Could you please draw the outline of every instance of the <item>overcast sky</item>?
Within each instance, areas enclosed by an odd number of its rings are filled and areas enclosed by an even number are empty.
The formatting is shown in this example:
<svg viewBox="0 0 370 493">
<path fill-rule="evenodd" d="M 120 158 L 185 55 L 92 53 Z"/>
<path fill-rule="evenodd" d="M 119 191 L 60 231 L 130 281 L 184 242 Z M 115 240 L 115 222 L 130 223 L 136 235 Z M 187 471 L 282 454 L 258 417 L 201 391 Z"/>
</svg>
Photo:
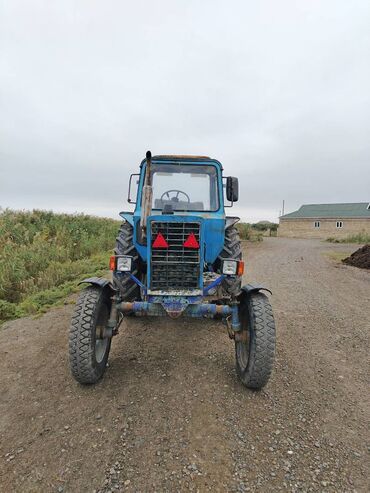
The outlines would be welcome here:
<svg viewBox="0 0 370 493">
<path fill-rule="evenodd" d="M 294 210 L 304 203 L 370 201 L 370 2 L 351 0 L 240 1 L 190 0 L 147 1 L 97 0 L 0 0 L 0 206 L 21 209 L 43 208 L 57 211 L 80 212 L 116 217 L 120 210 L 129 209 L 126 200 L 129 173 L 136 171 L 148 148 L 155 154 L 205 154 L 221 160 L 227 174 L 240 177 L 241 199 L 233 212 L 240 214 L 244 220 L 277 219 L 283 198 L 286 204 L 285 213 Z"/>
</svg>

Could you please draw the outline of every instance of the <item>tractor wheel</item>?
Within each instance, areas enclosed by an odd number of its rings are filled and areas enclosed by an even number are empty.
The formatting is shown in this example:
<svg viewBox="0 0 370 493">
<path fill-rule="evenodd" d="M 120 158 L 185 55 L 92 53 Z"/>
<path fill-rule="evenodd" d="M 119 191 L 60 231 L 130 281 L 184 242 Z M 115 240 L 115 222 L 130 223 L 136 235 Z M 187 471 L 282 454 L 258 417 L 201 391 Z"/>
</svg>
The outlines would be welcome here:
<svg viewBox="0 0 370 493">
<path fill-rule="evenodd" d="M 242 260 L 242 252 L 240 238 L 238 230 L 235 226 L 231 226 L 225 230 L 225 240 L 223 249 L 219 256 L 217 261 L 218 269 L 220 269 L 221 265 L 222 259 L 231 259 Z M 229 277 L 223 280 L 222 285 L 223 290 L 230 296 L 235 297 L 240 293 L 241 289 L 241 277 L 236 276 L 232 277 Z"/>
<path fill-rule="evenodd" d="M 139 255 L 134 245 L 133 238 L 134 231 L 132 225 L 125 221 L 121 226 L 116 240 L 115 255 L 127 255 L 132 257 L 132 274 L 139 278 L 141 277 L 140 260 Z M 124 301 L 130 301 L 140 299 L 140 287 L 125 273 L 119 273 L 115 272 L 113 280 L 115 285 L 117 286 Z"/>
<path fill-rule="evenodd" d="M 238 334 L 240 339 L 235 341 L 236 364 L 237 372 L 243 384 L 247 387 L 255 389 L 260 389 L 267 383 L 271 374 L 273 368 L 275 352 L 275 324 L 270 303 L 266 295 L 258 291 L 247 296 L 242 296 L 240 304 L 240 314 L 241 332 Z"/>
<path fill-rule="evenodd" d="M 76 305 L 72 319 L 69 338 L 69 348 L 70 366 L 73 377 L 81 384 L 92 384 L 97 382 L 104 374 L 107 364 L 111 343 L 111 338 L 103 337 L 103 331 L 107 324 L 110 314 L 110 300 L 104 290 L 96 286 L 90 286 L 82 290 Z"/>
</svg>

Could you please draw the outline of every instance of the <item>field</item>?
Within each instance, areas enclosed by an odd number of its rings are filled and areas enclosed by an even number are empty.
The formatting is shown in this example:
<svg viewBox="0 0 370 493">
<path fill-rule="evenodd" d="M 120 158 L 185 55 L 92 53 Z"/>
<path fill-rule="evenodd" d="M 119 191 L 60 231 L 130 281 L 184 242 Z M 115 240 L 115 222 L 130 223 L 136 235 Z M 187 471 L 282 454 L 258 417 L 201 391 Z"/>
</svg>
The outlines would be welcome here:
<svg viewBox="0 0 370 493">
<path fill-rule="evenodd" d="M 120 221 L 83 215 L 73 215 L 57 214 L 45 211 L 21 212 L 6 210 L 0 213 L 0 323 L 5 320 L 42 312 L 51 306 L 65 299 L 67 295 L 79 288 L 75 285 L 80 278 L 102 274 L 107 270 L 109 255 L 112 250 Z"/>
<path fill-rule="evenodd" d="M 73 308 L 71 304 L 51 309 L 39 318 L 24 318 L 5 323 L 0 333 L 0 490 L 16 492 L 171 492 L 176 491 L 255 492 L 366 492 L 370 490 L 368 464 L 370 405 L 368 386 L 370 318 L 370 272 L 341 264 L 328 256 L 326 252 L 348 253 L 351 247 L 312 240 L 265 238 L 263 242 L 244 243 L 246 267 L 245 282 L 258 281 L 271 288 L 278 333 L 277 357 L 273 376 L 264 391 L 254 392 L 241 387 L 234 370 L 234 349 L 223 325 L 212 321 L 127 318 L 113 342 L 109 366 L 103 381 L 93 387 L 81 387 L 70 377 L 67 350 L 68 331 Z"/>
</svg>

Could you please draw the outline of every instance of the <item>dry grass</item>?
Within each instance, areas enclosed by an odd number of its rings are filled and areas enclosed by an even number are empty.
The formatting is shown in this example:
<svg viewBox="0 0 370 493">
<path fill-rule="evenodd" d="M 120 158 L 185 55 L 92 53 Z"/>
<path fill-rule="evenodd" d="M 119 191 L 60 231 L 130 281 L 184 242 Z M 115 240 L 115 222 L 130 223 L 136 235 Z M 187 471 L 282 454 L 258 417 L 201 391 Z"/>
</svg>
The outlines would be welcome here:
<svg viewBox="0 0 370 493">
<path fill-rule="evenodd" d="M 339 263 L 344 259 L 351 255 L 352 251 L 350 250 L 343 252 L 342 250 L 341 252 L 333 251 L 325 252 L 324 254 L 332 260 L 338 263 Z"/>
</svg>

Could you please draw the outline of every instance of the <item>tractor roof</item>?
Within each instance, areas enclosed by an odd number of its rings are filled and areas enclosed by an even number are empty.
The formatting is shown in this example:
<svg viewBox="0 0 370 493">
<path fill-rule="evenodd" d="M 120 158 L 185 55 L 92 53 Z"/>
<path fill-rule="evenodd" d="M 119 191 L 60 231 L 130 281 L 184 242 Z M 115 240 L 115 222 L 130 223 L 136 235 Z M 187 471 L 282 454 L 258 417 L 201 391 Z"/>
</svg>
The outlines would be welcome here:
<svg viewBox="0 0 370 493">
<path fill-rule="evenodd" d="M 202 160 L 211 160 L 211 158 L 207 156 L 191 155 L 157 155 L 152 157 L 153 160 L 177 160 L 181 159 Z"/>
<path fill-rule="evenodd" d="M 152 157 L 152 162 L 166 162 L 172 163 L 177 162 L 190 163 L 199 163 L 212 162 L 218 164 L 222 170 L 222 166 L 220 162 L 207 156 L 191 155 L 156 155 Z M 142 159 L 141 166 L 146 163 L 146 159 Z"/>
</svg>

